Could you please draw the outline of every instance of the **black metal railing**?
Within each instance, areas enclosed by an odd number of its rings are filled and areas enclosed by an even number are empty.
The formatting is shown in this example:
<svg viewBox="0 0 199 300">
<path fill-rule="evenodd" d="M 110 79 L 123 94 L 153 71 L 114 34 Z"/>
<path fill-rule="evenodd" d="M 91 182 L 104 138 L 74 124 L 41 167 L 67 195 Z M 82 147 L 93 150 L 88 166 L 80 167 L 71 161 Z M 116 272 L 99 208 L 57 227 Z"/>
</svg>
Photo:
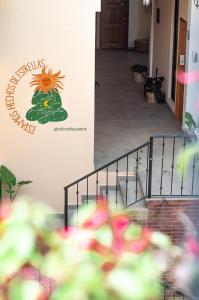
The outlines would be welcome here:
<svg viewBox="0 0 199 300">
<path fill-rule="evenodd" d="M 149 141 L 133 150 L 92 172 L 70 184 L 65 187 L 65 226 L 67 226 L 71 214 L 76 213 L 78 216 L 79 206 L 92 202 L 96 202 L 99 196 L 106 197 L 116 208 L 121 206 L 130 207 L 141 204 L 146 198 L 159 197 L 199 197 L 199 176 L 197 167 L 198 157 L 193 157 L 188 170 L 183 169 L 179 173 L 178 158 L 179 151 L 185 151 L 188 145 L 197 143 L 195 136 L 170 135 L 166 136 L 159 135 L 151 137 Z"/>
<path fill-rule="evenodd" d="M 83 204 L 87 204 L 90 202 L 96 201 L 100 195 L 104 196 L 114 204 L 116 208 L 122 205 L 129 207 L 138 202 L 146 198 L 148 194 L 148 176 L 149 168 L 148 164 L 149 160 L 150 142 L 148 142 L 107 164 L 83 177 L 69 185 L 65 187 L 65 224 L 67 227 L 70 214 L 70 210 L 78 214 L 79 207 Z M 145 188 L 141 187 L 139 179 L 139 171 L 142 167 L 144 174 Z M 146 165 L 141 165 L 141 161 L 143 157 L 145 157 Z M 118 185 L 122 185 L 122 196 L 121 193 L 121 186 Z M 128 193 L 130 188 L 132 193 Z"/>
<path fill-rule="evenodd" d="M 163 290 L 161 299 L 164 300 L 176 300 L 174 299 L 183 300 L 195 300 L 192 297 L 192 296 L 187 295 L 182 291 L 176 289 L 167 284 L 163 284 Z"/>
<path fill-rule="evenodd" d="M 150 182 L 151 189 L 149 191 L 148 196 L 155 197 L 170 197 L 174 198 L 183 197 L 191 197 L 195 196 L 198 197 L 199 193 L 199 168 L 197 168 L 198 162 L 198 157 L 195 156 L 191 158 L 191 160 L 187 169 L 184 168 L 183 163 L 180 167 L 179 162 L 179 154 L 184 152 L 189 146 L 197 143 L 197 140 L 195 136 L 181 136 L 183 135 L 163 136 L 159 135 L 151 138 L 152 148 L 152 156 L 150 172 L 151 173 Z"/>
</svg>

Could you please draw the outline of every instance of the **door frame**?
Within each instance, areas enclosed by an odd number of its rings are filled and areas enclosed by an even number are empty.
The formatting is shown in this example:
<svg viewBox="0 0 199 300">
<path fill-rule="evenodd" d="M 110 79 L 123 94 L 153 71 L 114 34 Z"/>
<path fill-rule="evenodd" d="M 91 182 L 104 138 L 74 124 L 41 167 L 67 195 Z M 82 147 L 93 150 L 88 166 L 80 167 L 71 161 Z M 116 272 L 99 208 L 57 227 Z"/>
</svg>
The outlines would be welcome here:
<svg viewBox="0 0 199 300">
<path fill-rule="evenodd" d="M 183 100 L 181 104 L 178 93 L 179 89 L 179 88 L 182 84 L 176 81 L 175 101 L 175 113 L 176 119 L 182 122 L 183 122 L 183 118 L 184 102 L 186 93 L 185 88 L 185 86 L 183 86 Z M 180 30 L 181 21 L 182 22 L 186 25 L 186 32 L 187 34 L 188 23 L 186 20 L 181 17 L 179 19 L 178 42 L 177 45 L 177 54 L 176 67 L 176 71 L 178 70 L 179 64 L 179 47 L 181 33 Z M 185 62 L 184 67 L 186 71 L 187 52 L 187 39 L 186 37 L 186 41 L 185 58 Z M 182 112 L 182 117 L 181 114 L 181 110 Z M 182 108 L 181 106 L 182 104 Z"/>
<path fill-rule="evenodd" d="M 154 52 L 154 39 L 155 23 L 155 1 L 153 0 L 151 2 L 151 10 L 150 27 L 149 44 L 149 77 L 153 77 L 153 68 Z"/>
<path fill-rule="evenodd" d="M 171 98 L 174 103 L 176 102 L 177 84 L 176 78 L 176 74 L 178 63 L 178 56 L 179 38 L 179 27 L 180 21 L 179 17 L 180 7 L 180 0 L 175 0 L 174 9 L 174 16 L 173 41 L 173 53 L 172 64 L 171 83 Z"/>
<path fill-rule="evenodd" d="M 125 8 L 126 12 L 127 19 L 126 22 L 125 37 L 125 47 L 124 49 L 128 50 L 129 33 L 129 0 L 124 0 L 126 4 Z"/>
<path fill-rule="evenodd" d="M 120 50 L 128 50 L 129 33 L 129 0 L 124 0 L 126 13 L 127 15 L 126 25 L 125 32 L 125 47 L 122 49 Z M 101 16 L 103 5 L 103 0 L 101 0 L 101 4 L 100 21 L 100 48 L 102 48 L 102 20 Z M 119 2 L 122 0 L 118 0 Z"/>
</svg>

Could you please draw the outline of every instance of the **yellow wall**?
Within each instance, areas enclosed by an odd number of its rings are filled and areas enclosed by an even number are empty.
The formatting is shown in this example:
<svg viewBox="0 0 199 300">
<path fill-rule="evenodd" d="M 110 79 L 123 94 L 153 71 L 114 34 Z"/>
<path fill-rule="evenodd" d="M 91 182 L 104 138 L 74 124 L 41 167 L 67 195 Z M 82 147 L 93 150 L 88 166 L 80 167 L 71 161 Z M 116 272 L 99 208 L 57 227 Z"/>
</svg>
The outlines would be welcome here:
<svg viewBox="0 0 199 300">
<path fill-rule="evenodd" d="M 81 0 L 50 0 L 1 0 L 0 5 L 0 34 L 1 38 L 0 51 L 0 63 L 1 67 L 0 78 L 0 87 L 1 109 L 0 113 L 1 125 L 0 131 L 1 141 L 1 162 L 9 167 L 16 175 L 19 180 L 24 179 L 33 180 L 33 184 L 26 187 L 25 191 L 33 198 L 50 204 L 58 211 L 63 211 L 63 187 L 93 169 L 94 143 L 94 92 L 95 38 L 95 11 L 100 9 L 100 1 L 87 0 L 87 4 Z M 63 81 L 64 89 L 61 94 L 63 108 L 68 111 L 68 119 L 63 122 L 42 125 L 37 122 L 29 122 L 35 129 L 34 134 L 23 129 L 12 117 L 16 110 L 19 114 L 22 121 L 26 122 L 26 112 L 32 107 L 31 100 L 35 90 L 29 86 L 33 74 L 41 73 L 41 69 L 31 70 L 37 61 L 43 59 L 48 66 L 52 68 L 54 72 L 60 70 L 65 77 Z M 6 89 L 12 76 L 18 81 L 14 93 L 14 110 L 8 110 L 6 103 Z M 25 75 L 20 78 L 15 72 L 24 64 L 29 68 Z M 86 131 L 67 131 L 71 128 L 86 128 Z M 63 131 L 55 131 L 56 127 L 68 129 Z"/>
</svg>

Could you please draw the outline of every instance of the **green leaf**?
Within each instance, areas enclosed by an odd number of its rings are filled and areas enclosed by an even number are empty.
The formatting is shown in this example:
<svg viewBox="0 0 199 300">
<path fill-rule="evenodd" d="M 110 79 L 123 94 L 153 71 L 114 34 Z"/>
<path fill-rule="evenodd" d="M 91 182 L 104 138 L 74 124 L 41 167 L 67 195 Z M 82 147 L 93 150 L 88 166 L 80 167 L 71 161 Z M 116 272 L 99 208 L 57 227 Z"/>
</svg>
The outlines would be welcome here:
<svg viewBox="0 0 199 300">
<path fill-rule="evenodd" d="M 2 200 L 2 196 L 3 198 L 2 192 L 2 188 L 1 175 L 0 176 L 0 203 Z"/>
<path fill-rule="evenodd" d="M 87 293 L 87 292 L 82 286 L 78 286 L 73 280 L 73 282 L 67 283 L 64 285 L 58 287 L 53 293 L 50 299 L 53 300 L 63 300 L 67 299 L 85 300 L 91 299 Z"/>
<path fill-rule="evenodd" d="M 16 184 L 19 186 L 27 185 L 32 183 L 32 181 L 21 181 Z"/>
<path fill-rule="evenodd" d="M 113 236 L 111 228 L 110 228 L 107 226 L 101 226 L 99 230 L 96 230 L 95 235 L 97 241 L 104 246 L 109 247 L 111 247 L 113 240 Z"/>
<path fill-rule="evenodd" d="M 131 70 L 134 72 L 142 73 L 146 73 L 148 71 L 148 67 L 144 65 L 136 64 L 131 66 Z"/>
<path fill-rule="evenodd" d="M 154 244 L 154 245 L 164 249 L 168 249 L 170 248 L 172 244 L 170 238 L 166 235 L 160 232 L 153 232 L 152 235 L 151 239 L 151 243 Z"/>
<path fill-rule="evenodd" d="M 185 112 L 185 123 L 186 125 L 190 130 L 193 126 L 194 130 L 197 126 L 196 123 L 193 118 L 191 114 L 189 112 Z"/>
<path fill-rule="evenodd" d="M 2 165 L 0 168 L 1 179 L 3 184 L 5 184 L 9 186 L 15 186 L 16 184 L 16 178 L 14 174 L 6 167 Z"/>
<path fill-rule="evenodd" d="M 7 225 L 8 227 L 6 232 L 1 236 L 0 259 L 0 282 L 11 276 L 20 269 L 23 265 L 29 261 L 32 254 L 34 250 L 35 240 L 35 234 L 36 234 L 30 226 L 23 224 L 12 223 Z"/>
<path fill-rule="evenodd" d="M 139 239 L 141 235 L 142 231 L 142 230 L 141 226 L 137 225 L 138 224 L 134 224 L 130 226 L 129 226 L 126 231 L 125 234 L 125 238 L 128 240 L 135 239 Z"/>
<path fill-rule="evenodd" d="M 16 192 L 15 191 L 11 189 L 8 189 L 5 191 L 11 195 L 12 195 Z"/>
<path fill-rule="evenodd" d="M 38 282 L 31 280 L 27 280 L 23 281 L 19 279 L 16 279 L 12 281 L 9 287 L 9 299 L 12 300 L 36 300 L 42 295 L 43 289 L 39 283 L 40 282 Z"/>
<path fill-rule="evenodd" d="M 115 292 L 117 296 L 115 297 L 116 299 L 131 300 L 137 300 L 156 299 L 160 291 L 158 287 L 157 279 L 151 280 L 143 280 L 143 279 L 140 273 L 135 271 L 123 269 L 118 269 L 108 274 L 107 283 L 110 289 Z"/>
<path fill-rule="evenodd" d="M 194 157 L 195 155 L 199 154 L 199 145 L 193 145 L 195 146 L 190 146 L 185 149 L 187 150 L 183 150 L 179 153 L 178 157 L 178 161 L 177 163 L 178 169 L 182 172 L 188 171 L 187 170 L 188 168 L 190 163 Z"/>
</svg>

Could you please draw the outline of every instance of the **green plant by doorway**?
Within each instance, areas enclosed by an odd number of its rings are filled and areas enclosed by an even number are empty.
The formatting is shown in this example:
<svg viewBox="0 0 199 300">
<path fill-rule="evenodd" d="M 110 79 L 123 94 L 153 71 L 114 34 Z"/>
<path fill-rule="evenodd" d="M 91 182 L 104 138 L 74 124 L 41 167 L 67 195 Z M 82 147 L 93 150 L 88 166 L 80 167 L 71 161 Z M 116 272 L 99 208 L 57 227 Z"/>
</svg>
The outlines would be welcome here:
<svg viewBox="0 0 199 300">
<path fill-rule="evenodd" d="M 21 181 L 17 182 L 16 176 L 6 167 L 3 165 L 1 165 L 0 168 L 0 200 L 1 202 L 5 192 L 6 193 L 7 193 L 11 201 L 13 201 L 16 197 L 22 186 L 32 183 L 32 181 Z"/>
<path fill-rule="evenodd" d="M 138 73 L 143 74 L 148 72 L 148 70 L 147 66 L 138 64 L 134 64 L 136 65 L 132 65 L 131 68 L 132 71 Z"/>
<path fill-rule="evenodd" d="M 133 73 L 133 77 L 135 82 L 140 83 L 144 83 L 145 79 L 146 81 L 148 69 L 147 66 L 138 64 L 135 64 L 130 67 Z"/>
<path fill-rule="evenodd" d="M 199 127 L 199 123 L 197 124 L 194 119 L 192 115 L 190 114 L 192 113 L 186 112 L 185 113 L 185 124 L 189 130 L 198 128 Z"/>
</svg>

